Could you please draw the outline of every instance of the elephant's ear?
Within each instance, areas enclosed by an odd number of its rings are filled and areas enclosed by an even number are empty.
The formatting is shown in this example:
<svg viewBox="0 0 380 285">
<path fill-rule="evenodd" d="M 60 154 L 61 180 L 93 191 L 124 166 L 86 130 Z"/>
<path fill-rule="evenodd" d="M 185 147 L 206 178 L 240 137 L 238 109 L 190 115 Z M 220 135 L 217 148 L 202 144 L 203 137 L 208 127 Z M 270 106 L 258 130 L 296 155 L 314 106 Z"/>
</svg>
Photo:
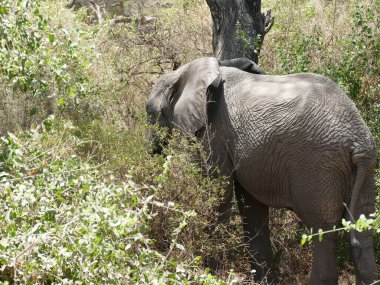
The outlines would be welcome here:
<svg viewBox="0 0 380 285">
<path fill-rule="evenodd" d="M 173 88 L 172 98 L 169 100 L 173 113 L 172 120 L 175 126 L 187 131 L 194 132 L 204 126 L 207 120 L 207 102 L 208 98 L 207 94 L 209 85 L 218 86 L 221 80 L 219 69 L 219 62 L 214 58 L 202 58 L 194 60 L 176 70 L 179 74 L 179 79 L 176 84 L 176 88 Z"/>
<path fill-rule="evenodd" d="M 220 62 L 220 66 L 234 67 L 244 71 L 256 74 L 265 74 L 264 70 L 254 62 L 250 60 L 247 58 L 236 58 L 234 59 L 224 60 Z"/>
</svg>

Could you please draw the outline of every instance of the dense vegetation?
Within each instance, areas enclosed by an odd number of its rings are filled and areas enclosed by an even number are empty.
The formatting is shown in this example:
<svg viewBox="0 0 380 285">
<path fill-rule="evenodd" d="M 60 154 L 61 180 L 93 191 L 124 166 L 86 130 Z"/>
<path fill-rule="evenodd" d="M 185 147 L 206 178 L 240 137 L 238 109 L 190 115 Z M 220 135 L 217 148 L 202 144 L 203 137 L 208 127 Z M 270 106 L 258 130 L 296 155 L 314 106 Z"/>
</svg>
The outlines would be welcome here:
<svg viewBox="0 0 380 285">
<path fill-rule="evenodd" d="M 152 156 L 150 143 L 146 138 L 149 132 L 144 111 L 144 103 L 156 77 L 194 58 L 211 54 L 211 20 L 205 1 L 189 0 L 170 1 L 159 9 L 137 10 L 135 16 L 119 21 L 107 20 L 100 24 L 89 23 L 85 8 L 75 12 L 66 9 L 59 0 L 5 0 L 0 3 L 0 100 L 1 105 L 0 200 L 0 283 L 52 283 L 61 284 L 86 283 L 171 284 L 238 284 L 249 272 L 240 219 L 236 214 L 228 226 L 217 224 L 214 209 L 223 190 L 224 179 L 213 179 L 204 175 L 204 156 L 197 142 L 190 142 L 175 135 L 164 150 L 164 155 Z M 271 32 L 266 35 L 260 61 L 267 73 L 278 74 L 309 71 L 329 76 L 343 88 L 358 107 L 380 146 L 380 1 L 316 1 L 266 0 L 263 5 L 272 9 L 276 19 Z M 272 243 L 275 250 L 282 284 L 304 282 L 310 269 L 311 253 L 309 245 L 300 246 L 301 236 L 308 232 L 291 212 L 274 209 L 271 213 Z M 353 284 L 352 269 L 346 244 L 343 240 L 339 247 L 340 284 Z M 377 227 L 375 235 L 378 265 L 380 261 L 379 202 L 377 211 L 370 221 L 360 220 L 361 225 Z M 378 164 L 376 186 L 380 190 L 380 168 Z"/>
</svg>

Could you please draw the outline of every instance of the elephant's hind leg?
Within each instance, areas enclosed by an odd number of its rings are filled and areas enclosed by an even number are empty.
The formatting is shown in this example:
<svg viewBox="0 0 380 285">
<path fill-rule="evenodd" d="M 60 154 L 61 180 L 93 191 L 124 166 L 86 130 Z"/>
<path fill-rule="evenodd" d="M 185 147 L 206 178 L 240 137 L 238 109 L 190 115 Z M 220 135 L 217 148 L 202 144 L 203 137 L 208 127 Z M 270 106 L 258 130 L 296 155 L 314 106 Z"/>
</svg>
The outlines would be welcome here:
<svg viewBox="0 0 380 285">
<path fill-rule="evenodd" d="M 345 181 L 332 171 L 328 173 L 313 169 L 301 176 L 294 182 L 293 201 L 295 211 L 301 219 L 304 224 L 311 228 L 316 232 L 320 229 L 324 231 L 332 230 L 334 226 L 339 225 L 344 213 L 343 194 Z M 313 260 L 310 285 L 338 285 L 338 279 L 337 257 L 336 246 L 336 233 L 327 233 L 322 236 L 321 242 L 318 235 L 313 240 Z"/>
<path fill-rule="evenodd" d="M 371 230 L 367 230 L 361 233 L 357 232 L 356 236 L 360 243 L 360 246 L 354 246 L 350 245 L 351 252 L 354 262 L 355 269 L 356 273 L 356 285 L 380 284 L 380 280 L 377 279 L 377 269 L 374 252 L 373 243 L 373 234 Z M 376 279 L 378 283 L 375 282 Z"/>
<path fill-rule="evenodd" d="M 378 276 L 378 273 L 373 243 L 373 234 L 372 230 L 367 230 L 365 231 L 355 233 L 356 237 L 360 244 L 360 246 L 352 246 L 350 243 L 351 252 L 354 263 L 356 274 L 356 285 L 380 284 L 380 280 Z M 371 213 L 375 212 L 375 185 L 373 169 L 372 169 L 367 178 L 366 184 L 361 194 L 361 198 L 358 203 L 358 209 L 354 218 L 358 219 L 360 214 L 364 214 L 368 218 Z M 350 217 L 346 217 L 347 221 Z"/>
<path fill-rule="evenodd" d="M 244 230 L 246 233 L 246 239 L 251 251 L 251 257 L 252 269 L 255 270 L 255 279 L 260 280 L 267 278 L 268 282 L 274 280 L 273 272 L 272 275 L 270 271 L 272 264 L 272 250 L 270 241 L 269 224 L 269 210 L 267 206 L 258 201 L 245 191 L 237 181 L 235 181 L 235 191 L 240 213 L 242 217 Z"/>
<path fill-rule="evenodd" d="M 323 234 L 323 238 L 320 242 L 318 236 L 313 239 L 313 262 L 312 267 L 311 280 L 310 285 L 334 285 L 338 284 L 337 254 L 336 251 L 336 233 Z"/>
</svg>

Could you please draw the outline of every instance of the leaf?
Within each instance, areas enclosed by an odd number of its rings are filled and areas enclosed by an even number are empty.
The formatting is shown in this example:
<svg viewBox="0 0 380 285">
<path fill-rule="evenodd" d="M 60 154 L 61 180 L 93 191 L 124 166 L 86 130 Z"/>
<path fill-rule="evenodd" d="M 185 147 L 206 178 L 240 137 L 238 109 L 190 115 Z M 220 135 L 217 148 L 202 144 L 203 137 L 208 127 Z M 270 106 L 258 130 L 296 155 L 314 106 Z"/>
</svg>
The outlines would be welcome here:
<svg viewBox="0 0 380 285">
<path fill-rule="evenodd" d="M 48 118 L 43 121 L 43 123 L 45 127 L 47 132 L 48 132 L 52 129 L 53 123 L 55 118 L 54 115 L 50 115 Z"/>
<path fill-rule="evenodd" d="M 9 13 L 9 10 L 5 7 L 0 5 L 0 13 L 1 15 L 5 15 Z"/>
<path fill-rule="evenodd" d="M 34 107 L 29 111 L 29 115 L 32 116 L 36 115 L 37 113 L 37 109 L 38 108 Z"/>
<path fill-rule="evenodd" d="M 150 203 L 154 196 L 155 195 L 151 195 L 149 196 L 145 199 L 144 204 L 146 204 Z"/>
<path fill-rule="evenodd" d="M 308 236 L 305 234 L 302 235 L 301 244 L 302 246 L 306 243 Z"/>
<path fill-rule="evenodd" d="M 349 227 L 351 223 L 350 221 L 346 221 L 345 219 L 342 219 L 342 222 L 341 222 L 344 227 Z"/>
<path fill-rule="evenodd" d="M 54 34 L 50 34 L 48 35 L 49 41 L 50 43 L 54 43 L 55 39 L 55 38 Z"/>
<path fill-rule="evenodd" d="M 318 235 L 319 241 L 320 243 L 323 239 L 323 233 L 322 229 L 320 229 L 318 231 Z"/>
<path fill-rule="evenodd" d="M 38 231 L 39 228 L 42 224 L 38 222 L 37 224 L 36 222 L 36 224 L 32 229 L 30 232 L 32 234 Z"/>
<path fill-rule="evenodd" d="M 185 251 L 185 248 L 182 244 L 176 243 L 176 247 L 182 251 Z"/>
<path fill-rule="evenodd" d="M 10 143 L 15 142 L 19 141 L 18 140 L 18 138 L 12 133 L 8 132 L 8 139 Z"/>
<path fill-rule="evenodd" d="M 8 247 L 9 243 L 8 243 L 7 239 L 2 239 L 4 240 L 0 240 L 0 245 L 4 248 Z"/>
<path fill-rule="evenodd" d="M 58 108 L 62 107 L 65 102 L 65 99 L 63 98 L 59 98 L 57 101 L 57 106 Z"/>
</svg>

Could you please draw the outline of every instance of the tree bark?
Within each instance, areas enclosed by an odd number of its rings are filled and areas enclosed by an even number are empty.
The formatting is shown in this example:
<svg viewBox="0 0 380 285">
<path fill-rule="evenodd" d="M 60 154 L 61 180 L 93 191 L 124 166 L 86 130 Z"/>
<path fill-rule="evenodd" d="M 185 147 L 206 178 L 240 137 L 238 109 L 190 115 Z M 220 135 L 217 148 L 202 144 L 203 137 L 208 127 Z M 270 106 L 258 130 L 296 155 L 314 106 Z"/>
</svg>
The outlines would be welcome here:
<svg viewBox="0 0 380 285">
<path fill-rule="evenodd" d="M 261 13 L 261 0 L 206 0 L 209 7 L 213 21 L 213 50 L 214 56 L 220 60 L 224 60 L 241 57 L 246 57 L 257 63 L 259 58 L 260 49 L 264 39 L 265 34 L 269 31 L 273 24 L 274 18 L 269 10 L 265 15 Z"/>
</svg>

